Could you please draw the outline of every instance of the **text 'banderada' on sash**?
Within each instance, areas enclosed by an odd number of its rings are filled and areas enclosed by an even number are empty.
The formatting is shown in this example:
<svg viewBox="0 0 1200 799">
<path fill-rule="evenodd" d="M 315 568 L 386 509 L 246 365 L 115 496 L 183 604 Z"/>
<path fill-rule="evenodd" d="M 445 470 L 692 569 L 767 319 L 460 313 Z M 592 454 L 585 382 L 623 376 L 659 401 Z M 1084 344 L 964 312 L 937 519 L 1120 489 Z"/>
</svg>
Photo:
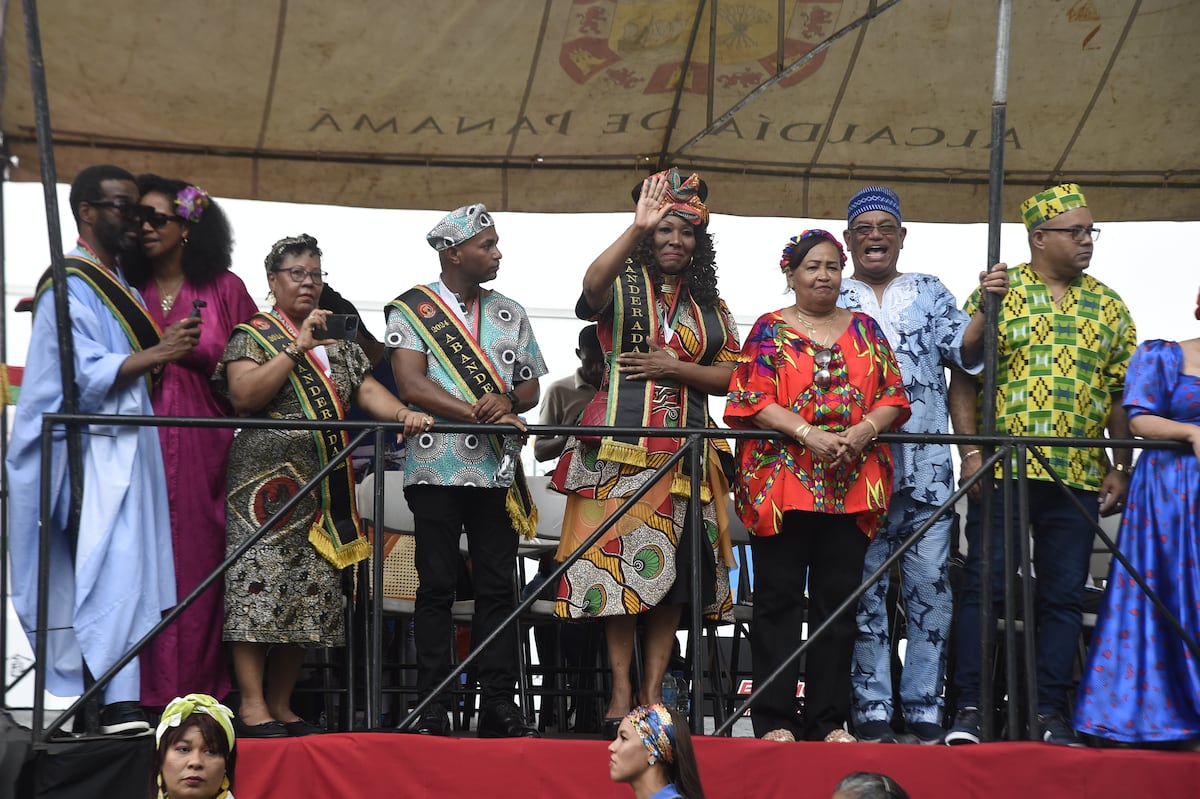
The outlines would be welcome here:
<svg viewBox="0 0 1200 799">
<path fill-rule="evenodd" d="M 372 551 L 356 506 L 354 476 L 348 460 L 342 460 L 319 486 L 320 510 L 309 532 L 309 541 L 320 554 L 338 568 L 344 568 L 369 557 Z M 339 421 L 345 418 L 345 409 L 332 382 L 310 352 L 289 374 L 289 381 L 297 395 L 305 418 L 317 421 Z M 272 315 L 260 312 L 236 328 L 246 332 L 273 357 L 295 338 Z M 349 439 L 348 432 L 339 430 L 313 430 L 320 465 L 325 466 L 346 448 Z"/>
<path fill-rule="evenodd" d="M 613 355 L 610 359 L 605 421 L 609 427 L 674 427 L 707 426 L 707 395 L 675 381 L 661 384 L 656 380 L 629 381 L 620 373 L 617 355 L 625 352 L 648 351 L 649 342 L 672 349 L 679 360 L 710 364 L 725 344 L 725 332 L 717 309 L 698 305 L 683 285 L 664 317 L 660 319 L 651 284 L 649 269 L 627 260 L 613 287 Z M 602 438 L 597 458 L 642 468 L 658 466 L 680 447 L 680 438 L 663 436 L 644 437 L 611 435 Z M 680 415 L 673 419 L 655 399 L 668 386 L 679 393 Z M 686 458 L 676 470 L 672 483 L 672 494 L 691 495 Z M 675 324 L 684 303 L 689 304 L 698 328 L 698 334 Z M 708 503 L 710 496 L 706 475 L 701 474 L 701 500 Z M 663 326 L 673 329 L 678 334 L 665 341 Z M 707 457 L 702 459 L 702 469 L 707 471 Z"/>
</svg>

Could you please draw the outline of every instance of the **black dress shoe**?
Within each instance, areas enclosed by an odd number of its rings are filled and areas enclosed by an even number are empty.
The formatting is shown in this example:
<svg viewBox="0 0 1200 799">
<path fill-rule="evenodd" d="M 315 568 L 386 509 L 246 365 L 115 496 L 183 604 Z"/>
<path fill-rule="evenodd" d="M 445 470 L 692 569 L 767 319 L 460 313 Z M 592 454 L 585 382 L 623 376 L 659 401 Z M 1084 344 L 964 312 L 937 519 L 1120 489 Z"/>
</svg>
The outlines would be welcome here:
<svg viewBox="0 0 1200 799">
<path fill-rule="evenodd" d="M 488 704 L 482 710 L 477 729 L 478 738 L 536 738 L 540 737 L 536 728 L 527 724 L 519 708 L 512 702 L 501 701 Z"/>
<path fill-rule="evenodd" d="M 441 705 L 435 703 L 427 706 L 412 726 L 407 728 L 401 728 L 403 732 L 434 736 L 448 736 L 450 732 L 450 723 L 447 710 Z"/>
</svg>

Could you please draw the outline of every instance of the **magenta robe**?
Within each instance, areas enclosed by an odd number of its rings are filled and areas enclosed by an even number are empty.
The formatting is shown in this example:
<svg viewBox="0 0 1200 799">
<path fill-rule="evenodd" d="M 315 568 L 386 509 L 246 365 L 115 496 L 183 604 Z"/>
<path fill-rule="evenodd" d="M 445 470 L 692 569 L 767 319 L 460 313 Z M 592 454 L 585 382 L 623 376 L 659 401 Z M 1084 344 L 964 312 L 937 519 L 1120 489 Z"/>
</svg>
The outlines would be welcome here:
<svg viewBox="0 0 1200 799">
<path fill-rule="evenodd" d="M 160 427 L 159 432 L 165 468 L 178 599 L 182 600 L 223 561 L 225 553 L 225 513 L 227 457 L 233 436 L 232 428 L 215 429 Z M 157 416 L 231 416 L 229 402 L 211 390 L 210 379 L 234 326 L 258 311 L 240 277 L 226 271 L 206 286 L 196 287 L 185 281 L 170 312 L 163 317 L 157 285 L 151 280 L 142 293 L 152 317 L 164 328 L 190 314 L 193 299 L 203 299 L 201 334 L 197 348 L 181 361 L 167 365 L 151 400 Z M 231 686 L 221 642 L 224 580 L 218 579 L 178 620 L 160 634 L 141 655 L 141 704 L 162 707 L 176 697 L 199 691 L 223 698 Z"/>
</svg>

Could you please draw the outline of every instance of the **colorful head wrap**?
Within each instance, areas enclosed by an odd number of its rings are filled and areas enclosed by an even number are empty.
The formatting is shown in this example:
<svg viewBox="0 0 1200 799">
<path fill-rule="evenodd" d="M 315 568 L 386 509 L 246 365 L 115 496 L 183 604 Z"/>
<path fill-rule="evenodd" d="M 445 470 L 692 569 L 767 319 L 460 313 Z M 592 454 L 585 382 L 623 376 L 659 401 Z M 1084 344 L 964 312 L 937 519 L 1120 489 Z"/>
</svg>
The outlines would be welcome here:
<svg viewBox="0 0 1200 799">
<path fill-rule="evenodd" d="M 900 199 L 894 191 L 884 186 L 870 186 L 860 190 L 854 194 L 848 204 L 847 213 L 847 221 L 848 225 L 852 224 L 855 218 L 866 211 L 881 211 L 893 215 L 899 224 L 903 223 L 900 208 Z"/>
<path fill-rule="evenodd" d="M 834 235 L 827 231 L 819 229 L 804 230 L 799 236 L 792 236 L 783 249 L 780 264 L 781 272 L 788 272 L 790 258 L 796 247 L 802 241 L 816 237 L 823 238 L 834 244 L 839 254 L 841 265 L 845 266 L 847 258 L 841 243 Z"/>
<path fill-rule="evenodd" d="M 235 747 L 235 736 L 232 724 L 233 714 L 232 710 L 220 703 L 212 696 L 205 694 L 189 694 L 184 697 L 177 697 L 166 706 L 156 731 L 156 745 L 160 744 L 163 736 L 168 728 L 177 727 L 194 713 L 203 713 L 215 719 L 226 735 L 230 751 Z"/>
<path fill-rule="evenodd" d="M 669 206 L 669 211 L 695 226 L 706 224 L 709 219 L 709 212 L 703 201 L 707 196 L 707 185 L 694 173 L 684 180 L 676 167 L 672 167 L 649 177 L 664 177 L 668 184 L 666 193 Z M 632 194 L 635 204 L 640 197 L 642 183 L 638 183 L 633 189 Z"/>
<path fill-rule="evenodd" d="M 1023 202 L 1019 208 L 1027 230 L 1032 231 L 1045 222 L 1063 213 L 1078 208 L 1087 207 L 1086 199 L 1076 183 L 1065 183 L 1041 191 Z"/>
<path fill-rule="evenodd" d="M 653 756 L 667 764 L 674 762 L 675 732 L 670 713 L 664 705 L 660 704 L 637 706 L 626 717 L 633 725 L 643 743 Z"/>
<path fill-rule="evenodd" d="M 494 222 L 485 205 L 480 202 L 470 205 L 461 207 L 449 213 L 427 234 L 426 238 L 431 247 L 440 252 L 463 243 L 486 229 L 494 226 Z"/>
<path fill-rule="evenodd" d="M 200 187 L 192 185 L 187 185 L 177 193 L 174 199 L 174 204 L 177 215 L 186 221 L 195 223 L 199 221 L 204 211 L 211 203 L 210 195 Z"/>
</svg>

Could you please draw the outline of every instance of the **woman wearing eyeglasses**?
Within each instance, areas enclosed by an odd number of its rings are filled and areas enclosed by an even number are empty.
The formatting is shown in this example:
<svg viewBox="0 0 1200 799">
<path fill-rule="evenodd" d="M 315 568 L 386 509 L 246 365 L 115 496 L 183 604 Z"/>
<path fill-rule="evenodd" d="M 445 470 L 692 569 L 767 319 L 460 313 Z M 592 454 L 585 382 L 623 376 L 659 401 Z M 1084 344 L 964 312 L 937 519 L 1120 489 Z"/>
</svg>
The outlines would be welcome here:
<svg viewBox="0 0 1200 799">
<path fill-rule="evenodd" d="M 230 227 L 222 209 L 200 188 L 180 180 L 145 174 L 136 179 L 141 200 L 137 209 L 142 259 L 125 266 L 127 279 L 142 292 L 150 315 L 163 329 L 190 316 L 194 302 L 202 305 L 199 343 L 188 355 L 163 367 L 151 396 L 155 414 L 161 416 L 222 417 L 232 415 L 228 401 L 211 389 L 210 378 L 234 326 L 258 310 L 240 278 L 230 271 L 232 242 Z M 224 559 L 226 464 L 234 430 L 228 428 L 160 427 L 158 433 L 163 452 L 178 600 L 187 596 Z M 141 655 L 141 704 L 160 708 L 188 690 L 223 696 L 230 688 L 221 643 L 222 592 L 219 582 L 204 593 L 177 621 L 161 633 Z"/>
<path fill-rule="evenodd" d="M 294 712 L 289 701 L 307 649 L 344 645 L 341 570 L 371 554 L 354 501 L 354 479 L 347 460 L 342 460 L 317 488 L 307 493 L 226 571 L 224 640 L 230 641 L 240 700 L 237 736 L 266 738 L 306 735 L 321 731 Z M 401 423 L 407 436 L 432 427 L 432 417 L 413 412 L 370 375 L 371 363 L 357 343 L 325 337 L 327 311 L 317 307 L 325 276 L 317 240 L 305 234 L 277 241 L 264 262 L 275 305 L 234 328 L 214 378 L 239 415 L 275 419 L 341 421 L 352 401 L 378 420 Z M 318 471 L 344 451 L 350 436 L 340 431 L 247 428 L 235 438 L 229 457 L 226 554 L 232 554 L 300 492 Z"/>
<path fill-rule="evenodd" d="M 883 332 L 871 317 L 836 307 L 846 255 L 837 239 L 825 230 L 811 230 L 789 240 L 780 263 L 795 304 L 760 316 L 743 346 L 731 383 L 724 420 L 732 426 L 777 431 L 787 439 L 738 441 L 739 474 L 734 486 L 735 508 L 753 537 L 754 587 L 752 650 L 756 691 L 763 690 L 752 711 L 755 734 L 777 740 L 854 740 L 843 729 L 849 713 L 851 659 L 857 630 L 852 605 L 808 648 L 805 678 L 805 719 L 802 727 L 795 706 L 798 660 L 775 683 L 764 687 L 765 680 L 800 646 L 807 585 L 807 620 L 810 633 L 830 619 L 832 612 L 860 585 L 866 547 L 885 516 L 893 482 L 889 449 L 876 441 L 879 433 L 899 426 L 910 415 L 900 370 Z"/>
</svg>

